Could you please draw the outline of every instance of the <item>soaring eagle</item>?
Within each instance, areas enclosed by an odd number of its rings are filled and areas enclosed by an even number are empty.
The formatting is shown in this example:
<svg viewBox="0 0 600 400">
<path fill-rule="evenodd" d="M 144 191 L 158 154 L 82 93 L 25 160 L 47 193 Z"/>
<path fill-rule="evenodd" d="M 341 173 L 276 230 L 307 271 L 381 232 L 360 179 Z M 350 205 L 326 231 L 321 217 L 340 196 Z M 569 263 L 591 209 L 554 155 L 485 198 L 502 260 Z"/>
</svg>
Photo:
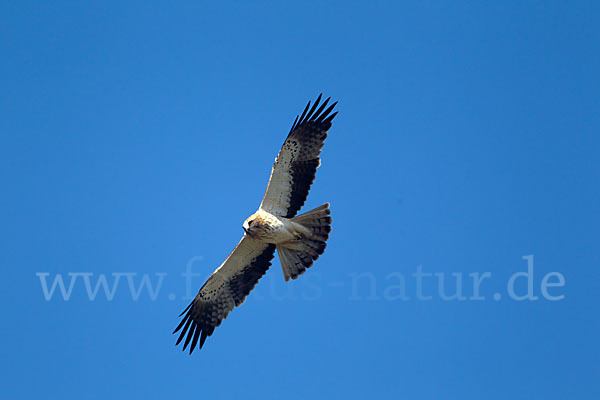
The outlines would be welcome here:
<svg viewBox="0 0 600 400">
<path fill-rule="evenodd" d="M 295 216 L 305 202 L 321 161 L 319 156 L 329 129 L 337 112 L 331 113 L 337 102 L 327 107 L 330 97 L 320 104 L 321 98 L 320 94 L 311 108 L 310 100 L 301 115 L 297 117 L 274 163 L 266 191 L 259 209 L 243 222 L 244 236 L 228 257 L 210 276 L 192 302 L 180 315 L 184 317 L 173 333 L 180 331 L 176 346 L 185 338 L 183 350 L 190 344 L 190 355 L 199 343 L 200 349 L 233 308 L 242 304 L 246 297 L 269 268 L 276 248 L 278 253 L 285 280 L 294 279 L 305 272 L 324 251 L 331 228 L 329 202 L 301 215 Z"/>
</svg>

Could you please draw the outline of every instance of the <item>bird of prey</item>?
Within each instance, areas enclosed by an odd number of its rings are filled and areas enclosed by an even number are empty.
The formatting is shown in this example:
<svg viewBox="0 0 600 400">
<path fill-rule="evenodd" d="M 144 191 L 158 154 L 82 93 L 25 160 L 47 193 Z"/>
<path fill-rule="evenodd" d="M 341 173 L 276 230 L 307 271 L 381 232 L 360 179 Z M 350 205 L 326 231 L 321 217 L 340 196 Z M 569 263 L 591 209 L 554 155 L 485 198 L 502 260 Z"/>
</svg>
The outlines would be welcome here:
<svg viewBox="0 0 600 400">
<path fill-rule="evenodd" d="M 319 156 L 329 129 L 337 112 L 331 113 L 337 102 L 327 107 L 330 97 L 320 104 L 321 98 L 320 94 L 311 108 L 310 100 L 303 112 L 295 121 L 274 163 L 265 194 L 258 210 L 243 222 L 244 236 L 227 258 L 209 277 L 191 303 L 180 315 L 184 317 L 173 333 L 182 330 L 175 345 L 184 340 L 183 351 L 191 343 L 189 353 L 193 352 L 197 345 L 201 348 L 207 339 L 235 307 L 241 305 L 246 297 L 269 268 L 277 249 L 285 280 L 294 279 L 305 272 L 324 251 L 331 229 L 330 204 L 326 203 L 304 214 L 296 215 L 305 202 L 321 161 Z"/>
</svg>

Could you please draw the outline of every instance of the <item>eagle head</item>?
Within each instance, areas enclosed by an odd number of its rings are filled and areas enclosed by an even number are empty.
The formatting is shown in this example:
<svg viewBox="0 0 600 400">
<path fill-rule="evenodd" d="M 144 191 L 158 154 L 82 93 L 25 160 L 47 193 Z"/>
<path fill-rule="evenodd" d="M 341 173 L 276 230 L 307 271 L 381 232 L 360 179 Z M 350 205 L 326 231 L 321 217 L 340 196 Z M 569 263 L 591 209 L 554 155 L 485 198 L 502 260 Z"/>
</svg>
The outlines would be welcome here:
<svg viewBox="0 0 600 400">
<path fill-rule="evenodd" d="M 272 228 L 269 223 L 269 219 L 265 217 L 265 215 L 259 211 L 259 212 L 253 214 L 244 221 L 243 226 L 245 233 L 252 237 L 256 239 L 268 239 L 269 235 L 272 234 Z"/>
<path fill-rule="evenodd" d="M 243 224 L 243 228 L 246 234 L 252 236 L 252 234 L 256 232 L 257 229 L 259 229 L 259 222 L 257 214 L 253 214 L 247 218 L 244 222 Z"/>
</svg>

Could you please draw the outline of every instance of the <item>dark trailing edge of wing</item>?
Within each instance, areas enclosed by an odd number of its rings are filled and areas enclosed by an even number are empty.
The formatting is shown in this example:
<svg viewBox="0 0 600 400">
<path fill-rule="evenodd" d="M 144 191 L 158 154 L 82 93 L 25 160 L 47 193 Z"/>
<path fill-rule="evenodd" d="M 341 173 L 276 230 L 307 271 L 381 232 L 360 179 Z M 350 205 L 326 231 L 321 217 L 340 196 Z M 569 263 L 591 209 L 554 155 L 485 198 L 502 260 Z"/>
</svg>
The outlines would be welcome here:
<svg viewBox="0 0 600 400">
<path fill-rule="evenodd" d="M 239 306 L 269 268 L 274 255 L 275 244 L 268 244 L 264 251 L 256 257 L 241 271 L 230 279 L 226 284 L 229 290 L 222 290 L 216 298 L 206 301 L 202 300 L 202 290 L 214 276 L 209 277 L 196 297 L 180 315 L 184 317 L 172 334 L 182 330 L 177 340 L 176 346 L 184 339 L 183 352 L 191 342 L 189 353 L 192 354 L 199 342 L 200 350 L 207 339 L 227 316 L 234 306 Z"/>
<path fill-rule="evenodd" d="M 320 94 L 312 106 L 310 100 L 303 112 L 294 122 L 286 141 L 293 137 L 307 141 L 311 140 L 318 141 L 320 145 L 316 151 L 313 158 L 295 161 L 291 167 L 291 173 L 293 177 L 292 188 L 292 196 L 290 200 L 290 204 L 285 217 L 290 218 L 296 215 L 307 199 L 310 188 L 315 178 L 316 171 L 320 162 L 318 156 L 324 141 L 335 117 L 337 112 L 331 113 L 338 102 L 335 102 L 325 109 L 331 98 L 328 98 L 318 107 L 323 94 Z"/>
</svg>

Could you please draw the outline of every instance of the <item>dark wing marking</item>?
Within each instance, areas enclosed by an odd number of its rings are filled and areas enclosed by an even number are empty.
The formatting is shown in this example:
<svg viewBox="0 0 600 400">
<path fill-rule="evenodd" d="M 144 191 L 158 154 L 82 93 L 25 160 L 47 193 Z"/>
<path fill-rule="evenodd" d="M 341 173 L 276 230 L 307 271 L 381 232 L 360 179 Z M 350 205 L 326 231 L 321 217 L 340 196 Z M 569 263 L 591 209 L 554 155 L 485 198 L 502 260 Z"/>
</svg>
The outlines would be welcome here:
<svg viewBox="0 0 600 400">
<path fill-rule="evenodd" d="M 205 341 L 221 323 L 233 308 L 242 304 L 247 296 L 270 267 L 276 245 L 260 242 L 245 235 L 225 261 L 208 279 L 192 302 L 182 313 L 184 317 L 173 333 L 177 332 L 182 329 L 177 341 L 176 346 L 185 338 L 183 349 L 184 351 L 191 341 L 190 354 L 194 351 L 199 340 L 199 348 L 202 348 Z"/>
<path fill-rule="evenodd" d="M 300 117 L 297 117 L 274 163 L 268 185 L 261 205 L 262 209 L 272 214 L 289 218 L 295 216 L 306 200 L 310 188 L 315 178 L 316 170 L 320 164 L 319 156 L 329 129 L 337 112 L 331 113 L 337 102 L 325 108 L 331 98 L 326 99 L 320 106 L 321 94 L 311 108 L 309 102 Z"/>
</svg>

